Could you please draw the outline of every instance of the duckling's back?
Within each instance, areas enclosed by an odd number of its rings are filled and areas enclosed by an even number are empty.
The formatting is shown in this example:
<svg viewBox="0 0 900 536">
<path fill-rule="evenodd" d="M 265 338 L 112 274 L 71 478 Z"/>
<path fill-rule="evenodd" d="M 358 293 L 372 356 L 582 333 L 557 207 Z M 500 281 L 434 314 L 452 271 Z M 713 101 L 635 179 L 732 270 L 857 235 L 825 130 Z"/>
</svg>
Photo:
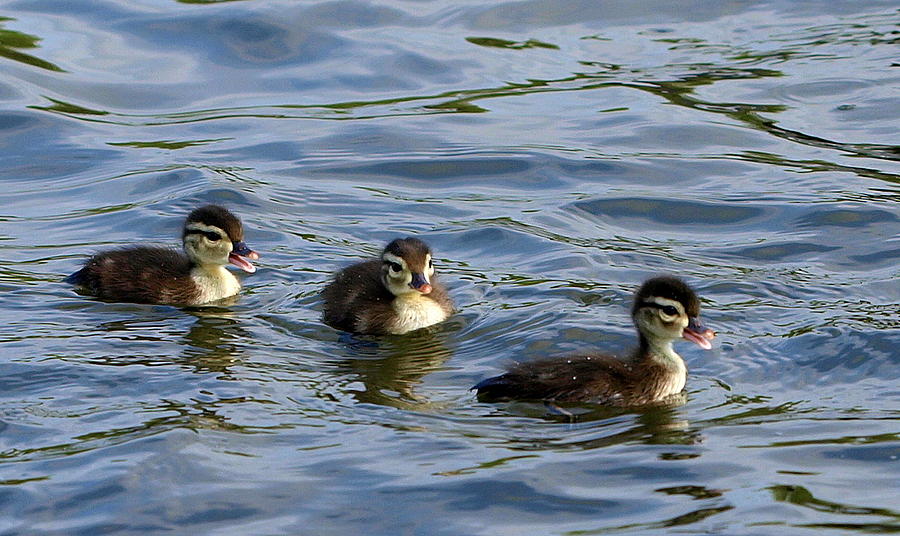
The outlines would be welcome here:
<svg viewBox="0 0 900 536">
<path fill-rule="evenodd" d="M 502 375 L 485 379 L 472 388 L 477 391 L 478 399 L 484 401 L 494 401 L 516 399 L 548 400 L 560 402 L 583 401 L 615 405 L 623 401 L 627 404 L 631 400 L 624 400 L 633 388 L 629 365 L 613 356 L 602 354 L 591 354 L 552 358 L 518 364 Z"/>
<path fill-rule="evenodd" d="M 97 254 L 90 258 L 83 268 L 66 278 L 67 282 L 84 287 L 92 294 L 104 299 L 137 303 L 188 304 L 193 303 L 198 298 L 198 288 L 190 277 L 191 265 L 189 260 L 179 252 L 169 248 L 141 247 L 132 247 L 113 250 Z"/>
<path fill-rule="evenodd" d="M 346 331 L 363 333 L 380 331 L 389 316 L 393 314 L 391 303 L 394 297 L 384 286 L 381 280 L 381 261 L 376 259 L 349 266 L 337 273 L 334 279 L 323 291 L 322 295 L 324 300 L 323 321 L 334 328 Z"/>
</svg>

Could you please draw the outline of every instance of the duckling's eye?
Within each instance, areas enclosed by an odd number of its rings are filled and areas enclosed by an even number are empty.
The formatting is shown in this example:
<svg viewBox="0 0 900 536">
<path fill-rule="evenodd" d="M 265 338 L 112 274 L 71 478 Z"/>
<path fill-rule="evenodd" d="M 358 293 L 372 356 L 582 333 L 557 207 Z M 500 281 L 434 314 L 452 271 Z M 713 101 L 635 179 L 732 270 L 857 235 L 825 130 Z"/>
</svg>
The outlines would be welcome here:
<svg viewBox="0 0 900 536">
<path fill-rule="evenodd" d="M 667 315 L 670 316 L 676 316 L 678 313 L 677 309 L 674 306 L 668 305 L 661 307 L 662 312 Z"/>
<path fill-rule="evenodd" d="M 390 268 L 393 272 L 399 272 L 402 270 L 402 266 L 399 263 L 390 261 L 386 261 L 386 264 L 388 264 Z"/>
<path fill-rule="evenodd" d="M 214 242 L 220 240 L 222 237 L 219 233 L 211 231 L 208 231 L 203 233 L 207 239 Z"/>
</svg>

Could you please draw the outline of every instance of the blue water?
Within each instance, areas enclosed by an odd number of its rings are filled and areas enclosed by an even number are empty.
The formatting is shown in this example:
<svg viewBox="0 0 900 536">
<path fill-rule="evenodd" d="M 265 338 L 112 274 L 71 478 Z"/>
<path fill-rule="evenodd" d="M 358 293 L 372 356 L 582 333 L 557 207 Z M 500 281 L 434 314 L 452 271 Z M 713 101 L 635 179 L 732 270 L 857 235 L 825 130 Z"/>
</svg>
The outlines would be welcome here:
<svg viewBox="0 0 900 536">
<path fill-rule="evenodd" d="M 0 3 L 0 520 L 0 535 L 195 534 L 539 535 L 652 534 L 866 534 L 900 532 L 900 313 L 900 122 L 897 4 L 884 1 L 657 2 L 533 1 L 87 1 L 20 0 Z M 467 388 L 516 361 L 597 348 L 619 351 L 631 345 L 630 296 L 644 278 L 662 271 L 684 276 L 702 296 L 705 323 L 719 332 L 714 351 L 679 345 L 690 369 L 686 404 L 630 412 L 586 405 L 574 424 L 534 404 L 483 404 Z M 226 205 L 243 219 L 248 244 L 263 255 L 235 305 L 193 308 L 106 303 L 81 294 L 60 281 L 96 250 L 133 243 L 176 244 L 187 211 L 208 201 Z M 378 253 L 387 240 L 412 233 L 427 240 L 460 312 L 431 332 L 384 338 L 353 338 L 321 325 L 318 294 L 336 269 Z"/>
</svg>

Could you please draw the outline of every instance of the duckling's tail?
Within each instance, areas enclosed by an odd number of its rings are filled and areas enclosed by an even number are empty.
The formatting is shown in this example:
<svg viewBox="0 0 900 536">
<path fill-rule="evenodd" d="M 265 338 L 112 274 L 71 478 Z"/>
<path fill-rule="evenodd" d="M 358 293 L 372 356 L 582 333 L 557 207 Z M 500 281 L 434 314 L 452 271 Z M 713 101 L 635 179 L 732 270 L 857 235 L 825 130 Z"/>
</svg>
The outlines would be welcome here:
<svg viewBox="0 0 900 536">
<path fill-rule="evenodd" d="M 477 391 L 477 396 L 479 400 L 493 400 L 509 398 L 509 389 L 511 385 L 507 374 L 497 376 L 488 378 L 479 382 L 470 389 Z"/>
<path fill-rule="evenodd" d="M 479 390 L 489 389 L 496 386 L 501 385 L 507 385 L 506 378 L 506 374 L 488 378 L 481 381 L 469 389 L 472 390 Z"/>
<path fill-rule="evenodd" d="M 74 285 L 79 286 L 88 286 L 88 281 L 87 268 L 85 267 L 68 276 L 64 280 L 64 282 Z"/>
</svg>

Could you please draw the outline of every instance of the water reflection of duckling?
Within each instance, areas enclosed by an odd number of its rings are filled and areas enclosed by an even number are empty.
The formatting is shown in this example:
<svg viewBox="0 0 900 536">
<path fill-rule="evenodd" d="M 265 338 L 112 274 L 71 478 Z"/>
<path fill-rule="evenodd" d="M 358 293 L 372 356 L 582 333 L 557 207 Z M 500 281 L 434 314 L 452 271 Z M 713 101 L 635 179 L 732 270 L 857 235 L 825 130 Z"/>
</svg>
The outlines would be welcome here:
<svg viewBox="0 0 900 536">
<path fill-rule="evenodd" d="M 699 324 L 700 302 L 691 288 L 677 277 L 656 277 L 645 282 L 636 293 L 632 310 L 632 317 L 639 334 L 639 346 L 628 359 L 623 360 L 607 354 L 589 354 L 539 360 L 534 362 L 518 364 L 502 375 L 486 379 L 474 386 L 480 400 L 529 399 L 553 402 L 588 402 L 619 406 L 635 406 L 665 402 L 681 392 L 685 386 L 687 371 L 684 361 L 673 349 L 672 342 L 680 338 L 690 340 L 705 349 L 710 349 L 715 333 Z"/>
<path fill-rule="evenodd" d="M 352 265 L 338 272 L 333 280 L 323 291 L 324 304 L 323 321 L 334 328 L 357 333 L 372 334 L 402 334 L 444 321 L 453 312 L 453 304 L 444 286 L 435 280 L 431 251 L 427 244 L 416 238 L 395 239 L 386 246 L 380 258 Z"/>
<path fill-rule="evenodd" d="M 374 404 L 406 409 L 422 410 L 435 407 L 430 390 L 420 388 L 424 378 L 430 374 L 442 369 L 444 364 L 453 354 L 447 346 L 441 333 L 430 330 L 421 330 L 406 337 L 394 337 L 381 340 L 376 347 L 365 349 L 353 348 L 354 353 L 338 363 L 339 370 L 348 372 L 347 378 L 352 378 L 354 387 L 348 386 L 348 390 L 359 403 Z M 363 389 L 356 388 L 361 382 Z"/>
<path fill-rule="evenodd" d="M 243 229 L 240 220 L 222 206 L 209 205 L 193 210 L 185 221 L 182 236 L 184 253 L 165 247 L 135 246 L 98 253 L 90 258 L 83 268 L 68 277 L 66 281 L 86 288 L 89 292 L 103 299 L 127 302 L 182 305 L 198 305 L 222 299 L 237 294 L 241 287 L 237 278 L 224 267 L 230 262 L 247 272 L 253 273 L 256 269 L 248 259 L 259 259 L 258 254 L 247 247 L 243 240 Z"/>
<path fill-rule="evenodd" d="M 243 361 L 246 346 L 245 341 L 251 340 L 252 336 L 240 322 L 241 315 L 236 315 L 229 309 L 207 306 L 203 307 L 183 309 L 185 313 L 195 316 L 196 320 L 185 334 L 180 342 L 183 350 L 179 363 L 193 367 L 198 372 L 216 372 L 223 374 L 217 377 L 221 379 L 231 378 L 231 367 L 238 365 Z"/>
</svg>

